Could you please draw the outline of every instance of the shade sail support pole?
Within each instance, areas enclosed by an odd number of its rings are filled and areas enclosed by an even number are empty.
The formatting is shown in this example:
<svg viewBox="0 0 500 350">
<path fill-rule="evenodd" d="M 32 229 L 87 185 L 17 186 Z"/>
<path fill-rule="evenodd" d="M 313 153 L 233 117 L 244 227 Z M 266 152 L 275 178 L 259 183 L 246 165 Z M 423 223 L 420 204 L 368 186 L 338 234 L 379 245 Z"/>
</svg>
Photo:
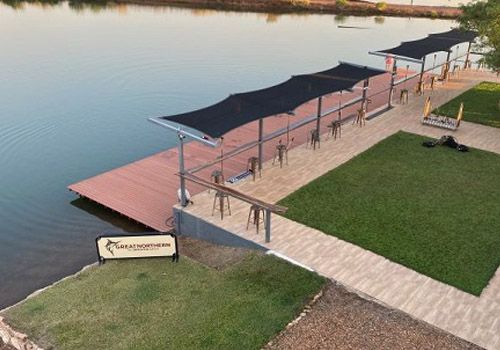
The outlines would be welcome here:
<svg viewBox="0 0 500 350">
<path fill-rule="evenodd" d="M 425 55 L 422 61 L 421 68 L 421 69 L 418 86 L 419 92 L 423 94 L 424 91 L 423 86 L 423 82 L 425 70 L 426 57 Z"/>
<path fill-rule="evenodd" d="M 446 62 L 445 65 L 445 69 L 443 77 L 443 80 L 447 80 L 448 78 L 449 73 L 451 66 L 451 50 L 449 50 L 447 54 Z"/>
<path fill-rule="evenodd" d="M 319 137 L 320 133 L 320 122 L 322 106 L 322 97 L 320 97 L 318 99 L 317 112 L 316 129 Z"/>
<path fill-rule="evenodd" d="M 361 109 L 363 109 L 366 113 L 368 109 L 367 99 L 367 95 L 369 83 L 369 78 L 364 81 L 363 85 L 362 100 L 362 104 Z"/>
<path fill-rule="evenodd" d="M 472 46 L 472 42 L 469 42 L 467 51 L 464 65 L 464 70 L 468 68 L 469 64 L 471 50 Z"/>
<path fill-rule="evenodd" d="M 395 81 L 397 74 L 397 59 L 394 59 L 394 63 L 393 64 L 391 78 L 390 82 L 390 86 L 388 102 L 388 107 L 391 108 L 392 108 L 392 103 L 394 91 Z"/>
<path fill-rule="evenodd" d="M 180 133 L 178 133 L 178 145 L 179 163 L 180 183 L 180 200 L 181 204 L 183 207 L 187 206 L 186 189 L 185 185 L 185 181 L 184 174 L 185 176 L 184 155 L 184 140 L 185 136 Z"/>
<path fill-rule="evenodd" d="M 262 171 L 263 157 L 263 118 L 259 119 L 259 125 L 258 145 L 258 165 L 259 171 Z"/>
</svg>

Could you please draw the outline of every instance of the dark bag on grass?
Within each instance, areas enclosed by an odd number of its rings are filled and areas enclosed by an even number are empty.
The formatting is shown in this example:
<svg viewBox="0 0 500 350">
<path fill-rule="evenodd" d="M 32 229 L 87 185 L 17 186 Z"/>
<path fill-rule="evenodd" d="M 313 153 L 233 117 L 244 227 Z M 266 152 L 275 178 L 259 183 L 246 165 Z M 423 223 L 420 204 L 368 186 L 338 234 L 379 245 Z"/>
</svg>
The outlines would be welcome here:
<svg viewBox="0 0 500 350">
<path fill-rule="evenodd" d="M 435 147 L 436 144 L 435 141 L 426 141 L 422 143 L 422 146 L 430 148 Z"/>
<path fill-rule="evenodd" d="M 444 139 L 442 145 L 445 145 L 451 148 L 457 149 L 457 148 L 459 145 L 455 138 L 451 136 L 444 136 Z"/>
</svg>

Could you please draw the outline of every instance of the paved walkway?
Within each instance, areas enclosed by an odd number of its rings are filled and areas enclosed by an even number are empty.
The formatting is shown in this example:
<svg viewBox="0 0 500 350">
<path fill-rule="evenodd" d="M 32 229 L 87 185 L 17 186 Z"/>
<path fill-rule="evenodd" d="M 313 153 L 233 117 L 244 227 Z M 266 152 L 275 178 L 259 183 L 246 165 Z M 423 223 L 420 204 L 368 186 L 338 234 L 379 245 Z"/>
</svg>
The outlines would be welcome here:
<svg viewBox="0 0 500 350">
<path fill-rule="evenodd" d="M 492 349 L 500 349 L 500 268 L 479 298 L 432 279 L 359 247 L 282 217 L 274 215 L 272 221 L 272 241 L 265 244 L 263 234 L 256 234 L 254 230 L 246 230 L 248 204 L 235 200 L 231 202 L 233 213 L 230 217 L 226 216 L 222 222 L 218 216 L 211 217 L 213 194 L 203 192 L 194 198 L 195 205 L 186 210 L 245 238 L 272 249 L 316 270 L 321 274 L 367 294 L 391 306 L 402 310 L 418 318 L 481 346 Z M 266 163 L 262 178 L 256 182 L 246 181 L 235 185 L 236 189 L 270 202 L 275 202 L 316 178 L 345 162 L 389 136 L 401 130 L 423 135 L 438 137 L 450 132 L 440 129 L 421 125 L 420 120 L 424 99 L 420 97 L 413 97 L 407 106 L 399 106 L 381 116 L 370 121 L 362 128 L 350 125 L 344 128 L 341 141 L 330 139 L 323 142 L 320 150 L 313 151 L 301 145 L 290 152 L 288 167 L 280 168 Z M 477 148 L 500 153 L 500 130 L 466 122 L 454 133 L 460 142 Z M 463 73 L 460 80 L 456 80 L 438 88 L 433 94 L 432 100 L 434 106 L 444 103 L 482 80 L 494 79 L 486 74 Z"/>
</svg>

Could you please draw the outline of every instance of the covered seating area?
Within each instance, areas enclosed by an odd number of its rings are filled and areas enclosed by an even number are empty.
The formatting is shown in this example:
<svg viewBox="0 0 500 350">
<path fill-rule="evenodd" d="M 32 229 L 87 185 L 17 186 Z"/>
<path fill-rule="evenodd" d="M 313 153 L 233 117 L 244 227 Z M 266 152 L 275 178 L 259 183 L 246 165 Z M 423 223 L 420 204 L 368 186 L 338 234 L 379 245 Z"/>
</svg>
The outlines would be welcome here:
<svg viewBox="0 0 500 350">
<path fill-rule="evenodd" d="M 176 115 L 151 118 L 153 122 L 176 132 L 178 136 L 179 170 L 180 181 L 179 200 L 182 206 L 188 205 L 188 194 L 185 181 L 191 181 L 208 187 L 206 182 L 195 175 L 199 171 L 208 167 L 220 164 L 218 171 L 223 179 L 223 160 L 242 152 L 257 148 L 257 155 L 250 158 L 248 163 L 253 165 L 251 169 L 255 180 L 255 171 L 262 171 L 263 153 L 263 143 L 287 134 L 286 144 L 279 140 L 274 160 L 279 162 L 281 167 L 288 162 L 288 151 L 294 139 L 289 136 L 290 131 L 313 122 L 315 126 L 311 133 L 314 137 L 314 149 L 321 136 L 321 118 L 341 110 L 345 107 L 360 103 L 362 110 L 366 104 L 369 78 L 387 73 L 383 70 L 342 62 L 336 66 L 320 72 L 293 76 L 285 82 L 263 89 L 230 95 L 218 103 L 201 109 Z M 221 147 L 221 154 L 216 160 L 190 169 L 185 169 L 183 146 L 187 137 L 213 147 Z M 292 126 L 288 123 L 286 127 L 267 135 L 263 134 L 265 118 L 285 113 L 289 117 L 294 115 L 294 110 L 305 103 L 317 99 L 317 108 L 316 113 L 299 121 Z M 259 122 L 259 131 L 255 142 L 242 145 L 225 154 L 223 153 L 224 135 L 230 131 L 255 121 Z M 364 82 L 361 95 L 345 104 L 328 110 L 322 109 L 322 98 L 326 95 L 347 90 L 351 91 L 359 82 Z M 222 219 L 226 210 L 230 216 L 229 196 L 234 196 L 233 192 L 222 183 L 217 182 L 212 213 L 219 211 Z M 266 237 L 270 236 L 270 226 L 271 204 L 264 205 L 256 200 L 237 194 L 251 205 L 251 210 L 254 215 L 264 209 L 266 215 L 265 220 Z M 331 131 L 335 138 L 340 134 L 338 122 Z"/>
<path fill-rule="evenodd" d="M 455 28 L 446 32 L 431 34 L 424 38 L 411 41 L 402 42 L 400 45 L 392 48 L 371 52 L 370 54 L 386 57 L 390 57 L 394 59 L 393 70 L 393 75 L 397 72 L 398 61 L 405 61 L 420 64 L 421 68 L 420 73 L 414 76 L 419 76 L 419 80 L 414 92 L 420 95 L 423 94 L 425 88 L 424 83 L 424 76 L 426 72 L 432 71 L 439 67 L 443 67 L 439 80 L 443 81 L 447 80 L 451 71 L 455 72 L 462 67 L 457 64 L 460 58 L 464 58 L 463 69 L 469 67 L 470 63 L 471 46 L 478 34 L 473 31 L 463 31 Z M 458 46 L 456 58 L 451 57 L 454 47 L 464 43 L 468 44 L 467 51 L 464 55 L 458 56 Z M 439 65 L 435 65 L 436 55 L 439 52 L 446 52 L 447 56 L 445 62 Z M 426 70 L 426 60 L 429 54 L 434 54 L 434 62 L 431 68 Z M 456 65 L 450 67 L 454 61 Z M 432 79 L 432 88 L 435 81 Z"/>
<path fill-rule="evenodd" d="M 176 132 L 178 137 L 178 147 L 180 187 L 178 193 L 180 205 L 184 207 L 189 204 L 185 181 L 190 181 L 202 187 L 215 189 L 212 210 L 212 217 L 217 210 L 222 220 L 226 211 L 231 215 L 230 197 L 235 197 L 251 205 L 246 228 L 252 222 L 259 228 L 258 224 L 263 221 L 266 232 L 266 242 L 270 242 L 271 212 L 284 212 L 287 208 L 276 208 L 271 204 L 238 192 L 226 186 L 224 178 L 224 160 L 257 148 L 257 154 L 251 154 L 246 171 L 237 176 L 233 176 L 232 183 L 252 173 L 254 181 L 257 170 L 261 176 L 263 160 L 263 144 L 286 134 L 286 143 L 279 139 L 274 155 L 273 164 L 277 161 L 281 167 L 288 164 L 288 152 L 294 140 L 290 135 L 290 131 L 315 123 L 315 128 L 310 130 L 307 142 L 313 150 L 320 147 L 322 134 L 331 134 L 334 139 L 341 136 L 342 119 L 341 113 L 344 108 L 360 104 L 352 123 L 363 127 L 367 116 L 367 106 L 370 99 L 368 93 L 370 78 L 388 73 L 384 70 L 345 62 L 340 62 L 336 67 L 314 73 L 295 75 L 280 84 L 257 90 L 233 94 L 215 104 L 196 110 L 179 114 L 150 118 L 152 122 Z M 433 52 L 448 51 L 447 66 L 451 63 L 450 55 L 452 47 L 462 42 L 470 42 L 476 37 L 475 33 L 453 30 L 444 33 L 432 34 L 423 39 L 403 43 L 398 47 L 373 53 L 380 56 L 390 56 L 394 58 L 389 88 L 382 91 L 389 94 L 388 108 L 392 108 L 392 99 L 395 87 L 402 82 L 415 78 L 417 75 L 395 82 L 398 75 L 396 60 L 403 60 L 422 64 L 419 85 L 422 85 L 425 69 L 425 56 Z M 187 138 L 194 140 L 211 147 L 220 147 L 220 155 L 213 161 L 187 169 L 184 164 L 184 145 Z M 258 122 L 258 133 L 255 141 L 240 145 L 224 154 L 224 134 L 253 122 Z M 362 88 L 361 94 L 342 105 L 341 101 L 333 108 L 324 108 L 322 103 L 325 96 L 346 91 L 353 92 Z M 286 127 L 264 135 L 264 123 L 266 118 L 279 115 L 286 115 L 288 119 Z M 316 99 L 316 112 L 290 125 L 290 117 L 295 115 L 295 109 Z M 196 172 L 218 165 L 216 181 L 212 182 L 198 177 Z M 332 115 L 338 113 L 338 119 L 330 121 L 322 133 L 321 127 L 322 118 Z M 362 82 L 362 86 L 355 86 Z"/>
</svg>

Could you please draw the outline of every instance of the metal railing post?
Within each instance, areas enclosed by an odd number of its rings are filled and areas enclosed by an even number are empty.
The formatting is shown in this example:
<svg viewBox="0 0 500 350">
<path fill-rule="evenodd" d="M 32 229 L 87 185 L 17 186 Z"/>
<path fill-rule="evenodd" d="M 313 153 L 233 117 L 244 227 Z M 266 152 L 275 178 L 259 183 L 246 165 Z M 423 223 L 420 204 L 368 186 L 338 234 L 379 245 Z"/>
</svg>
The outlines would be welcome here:
<svg viewBox="0 0 500 350">
<path fill-rule="evenodd" d="M 263 118 L 259 119 L 259 126 L 258 145 L 258 165 L 259 171 L 262 171 L 263 157 Z"/>
<path fill-rule="evenodd" d="M 392 103 L 394 91 L 394 84 L 397 73 L 397 61 L 395 58 L 393 64 L 391 77 L 389 94 L 388 105 L 389 108 L 392 108 Z"/>
<path fill-rule="evenodd" d="M 449 50 L 447 54 L 446 62 L 444 68 L 443 80 L 445 81 L 448 79 L 449 73 L 451 67 L 451 63 L 450 59 L 451 55 L 451 50 Z"/>
<path fill-rule="evenodd" d="M 421 71 L 418 84 L 419 93 L 422 94 L 424 93 L 423 81 L 424 77 L 425 69 L 426 57 L 425 55 L 422 61 Z"/>
<path fill-rule="evenodd" d="M 186 190 L 185 185 L 185 180 L 184 176 L 185 172 L 184 163 L 184 153 L 183 142 L 184 136 L 180 133 L 178 133 L 178 138 L 179 140 L 178 145 L 179 161 L 179 165 L 180 183 L 180 198 L 181 204 L 183 207 L 187 206 Z"/>
<path fill-rule="evenodd" d="M 469 42 L 468 48 L 465 61 L 464 66 L 464 70 L 468 68 L 469 61 L 470 59 L 470 55 L 472 44 L 472 42 Z"/>
<path fill-rule="evenodd" d="M 319 137 L 320 133 L 320 120 L 321 116 L 322 102 L 322 97 L 319 97 L 318 99 L 317 112 L 316 129 Z"/>
<path fill-rule="evenodd" d="M 268 243 L 271 241 L 271 211 L 268 209 L 266 209 L 266 214 L 265 221 L 266 219 L 265 232 L 265 242 Z"/>
</svg>

